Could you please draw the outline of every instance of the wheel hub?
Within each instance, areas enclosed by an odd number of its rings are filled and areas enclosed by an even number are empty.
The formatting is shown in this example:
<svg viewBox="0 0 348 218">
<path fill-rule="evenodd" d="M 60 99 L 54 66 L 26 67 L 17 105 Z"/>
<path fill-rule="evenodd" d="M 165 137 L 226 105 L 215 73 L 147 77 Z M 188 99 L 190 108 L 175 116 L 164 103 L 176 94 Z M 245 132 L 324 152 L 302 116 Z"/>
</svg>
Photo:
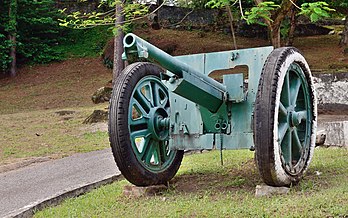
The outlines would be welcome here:
<svg viewBox="0 0 348 218">
<path fill-rule="evenodd" d="M 289 123 L 291 127 L 296 127 L 300 125 L 303 119 L 304 120 L 306 116 L 307 115 L 303 112 L 297 112 L 293 110 L 290 110 L 288 113 L 288 123 Z"/>
<path fill-rule="evenodd" d="M 160 107 L 151 108 L 151 109 L 149 113 L 150 120 L 149 121 L 149 129 L 152 133 L 152 138 L 162 141 L 167 140 L 167 139 L 169 135 L 169 128 L 170 120 L 167 112 L 164 108 Z"/>
</svg>

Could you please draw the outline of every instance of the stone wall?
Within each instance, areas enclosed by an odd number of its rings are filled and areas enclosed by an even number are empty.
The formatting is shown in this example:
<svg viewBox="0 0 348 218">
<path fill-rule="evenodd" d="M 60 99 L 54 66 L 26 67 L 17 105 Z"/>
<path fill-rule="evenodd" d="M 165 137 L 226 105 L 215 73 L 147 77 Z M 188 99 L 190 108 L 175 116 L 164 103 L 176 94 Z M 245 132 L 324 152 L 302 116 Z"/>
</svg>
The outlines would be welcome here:
<svg viewBox="0 0 348 218">
<path fill-rule="evenodd" d="M 324 74 L 315 74 L 314 81 L 317 94 L 319 112 L 330 114 L 330 113 L 335 114 L 346 113 L 348 110 L 348 96 L 347 92 L 348 88 L 348 73 L 328 73 Z"/>
<path fill-rule="evenodd" d="M 67 9 L 66 12 L 69 13 L 77 11 L 84 12 L 89 12 L 97 10 L 104 10 L 102 9 L 98 9 L 99 1 L 100 0 L 87 0 L 84 2 L 77 2 L 77 0 L 56 0 L 56 7 L 60 9 L 64 9 L 65 8 Z"/>
<path fill-rule="evenodd" d="M 317 95 L 318 103 L 319 118 L 318 127 L 318 131 L 325 133 L 326 137 L 325 146 L 333 146 L 348 147 L 348 96 L 347 92 L 348 88 L 348 73 L 326 73 L 324 74 L 314 74 L 314 81 Z M 329 115 L 331 116 L 324 116 Z"/>
<path fill-rule="evenodd" d="M 224 11 L 216 9 L 209 9 L 211 10 L 203 9 L 194 10 L 187 8 L 182 8 L 167 6 L 163 6 L 158 12 L 158 20 L 162 28 L 190 29 L 211 30 L 223 29 L 228 23 L 228 19 Z"/>
</svg>

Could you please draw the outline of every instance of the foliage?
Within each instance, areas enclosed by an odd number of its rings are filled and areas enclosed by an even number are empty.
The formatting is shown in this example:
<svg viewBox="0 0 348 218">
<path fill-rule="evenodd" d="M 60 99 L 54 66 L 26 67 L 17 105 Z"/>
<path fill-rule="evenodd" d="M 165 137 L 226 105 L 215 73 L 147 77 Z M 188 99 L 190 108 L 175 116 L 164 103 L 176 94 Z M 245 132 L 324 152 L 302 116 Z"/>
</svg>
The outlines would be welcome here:
<svg viewBox="0 0 348 218">
<path fill-rule="evenodd" d="M 206 4 L 211 0 L 199 0 L 189 1 L 183 0 L 179 0 L 178 2 L 178 6 L 181 7 L 196 9 L 202 9 L 206 7 Z"/>
<path fill-rule="evenodd" d="M 46 63 L 53 60 L 61 60 L 61 55 L 54 50 L 54 46 L 60 42 L 58 41 L 62 38 L 61 33 L 61 29 L 58 24 L 57 20 L 60 15 L 55 8 L 55 1 L 51 0 L 31 1 L 33 0 L 17 0 L 18 4 L 17 13 L 16 24 L 10 23 L 10 19 L 8 16 L 8 8 L 12 0 L 4 0 L 3 7 L 0 8 L 1 15 L 0 18 L 0 39 L 6 39 L 10 31 L 13 31 L 13 26 L 16 26 L 17 44 L 16 43 L 18 59 L 19 63 L 27 62 L 40 63 Z M 11 61 L 8 55 L 9 49 L 12 45 L 6 40 L 0 40 L 0 55 L 1 70 L 4 71 L 8 68 L 8 65 Z"/>
<path fill-rule="evenodd" d="M 101 0 L 100 3 L 99 8 L 106 5 L 110 8 L 115 8 L 115 4 L 121 4 L 123 9 L 120 13 L 125 17 L 125 23 L 121 23 L 115 26 L 116 17 L 115 16 L 115 9 L 112 9 L 106 12 L 99 12 L 95 11 L 88 13 L 82 13 L 78 11 L 66 15 L 66 17 L 62 19 L 59 19 L 59 25 L 64 27 L 68 27 L 78 29 L 82 29 L 91 28 L 97 26 L 112 26 L 112 28 L 122 28 L 124 32 L 128 32 L 132 25 L 132 21 L 143 18 L 141 17 L 148 13 L 149 6 L 142 4 L 135 3 L 129 4 L 123 4 L 122 2 L 110 0 Z M 67 10 L 65 9 L 59 11 L 64 14 Z M 113 30 L 114 34 L 117 30 Z"/>
<path fill-rule="evenodd" d="M 65 34 L 65 39 L 60 42 L 55 48 L 56 51 L 60 53 L 65 57 L 95 57 L 101 54 L 107 41 L 112 38 L 112 33 L 107 26 L 97 26 L 99 27 L 84 29 L 66 29 Z"/>
<path fill-rule="evenodd" d="M 252 7 L 251 10 L 246 12 L 245 14 L 246 16 L 244 17 L 246 20 L 248 24 L 258 23 L 259 24 L 266 25 L 260 21 L 260 18 L 267 20 L 272 22 L 273 20 L 271 18 L 272 11 L 273 11 L 280 7 L 280 6 L 274 3 L 275 2 L 266 1 L 268 2 L 263 2 L 259 4 L 255 7 Z"/>
<path fill-rule="evenodd" d="M 228 0 L 212 0 L 208 1 L 205 5 L 206 7 L 213 8 L 222 8 L 226 6 L 229 6 L 230 5 L 230 1 Z"/>
<path fill-rule="evenodd" d="M 7 37 L 0 32 L 0 72 L 4 72 L 8 67 L 11 61 L 11 59 L 9 55 L 9 48 L 11 47 L 11 43 L 8 39 L 7 41 Z"/>
<path fill-rule="evenodd" d="M 309 17 L 310 17 L 311 21 L 314 22 L 315 22 L 324 17 L 330 17 L 330 12 L 336 11 L 334 9 L 330 8 L 328 3 L 324 2 L 315 2 L 313 3 L 303 3 L 301 6 L 301 11 L 299 14 L 305 15 Z"/>
</svg>

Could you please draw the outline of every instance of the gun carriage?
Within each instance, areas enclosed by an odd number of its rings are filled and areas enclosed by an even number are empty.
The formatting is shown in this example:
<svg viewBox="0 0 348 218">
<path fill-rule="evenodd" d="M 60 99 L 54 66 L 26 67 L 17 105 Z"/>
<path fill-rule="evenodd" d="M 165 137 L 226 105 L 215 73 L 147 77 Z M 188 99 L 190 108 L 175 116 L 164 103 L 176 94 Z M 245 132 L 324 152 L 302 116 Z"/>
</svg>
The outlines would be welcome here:
<svg viewBox="0 0 348 218">
<path fill-rule="evenodd" d="M 185 150 L 216 149 L 238 149 L 247 148 L 255 150 L 256 163 L 261 176 L 266 184 L 274 186 L 286 186 L 299 181 L 309 166 L 314 151 L 316 131 L 316 103 L 313 84 L 309 67 L 305 59 L 297 49 L 292 47 L 277 48 L 265 47 L 199 54 L 172 57 L 168 54 L 133 34 L 127 34 L 124 39 L 124 59 L 130 59 L 134 56 L 153 62 L 136 62 L 126 67 L 115 82 L 112 97 L 110 101 L 109 126 L 109 137 L 115 161 L 125 178 L 135 185 L 144 186 L 166 183 L 175 175 L 180 166 Z M 232 69 L 240 66 L 247 66 L 247 74 L 241 73 L 223 74 L 221 83 L 210 77 L 216 71 Z"/>
</svg>

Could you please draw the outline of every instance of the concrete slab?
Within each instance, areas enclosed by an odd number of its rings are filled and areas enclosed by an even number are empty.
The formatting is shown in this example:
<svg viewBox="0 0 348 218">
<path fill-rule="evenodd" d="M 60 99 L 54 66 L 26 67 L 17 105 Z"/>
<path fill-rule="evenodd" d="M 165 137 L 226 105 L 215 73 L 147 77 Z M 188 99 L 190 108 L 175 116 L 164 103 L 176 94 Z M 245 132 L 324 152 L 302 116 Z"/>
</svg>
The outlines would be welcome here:
<svg viewBox="0 0 348 218">
<path fill-rule="evenodd" d="M 326 139 L 324 145 L 329 146 L 335 146 L 344 147 L 348 148 L 348 116 L 347 116 L 325 115 L 327 116 L 319 116 L 318 123 L 318 131 L 324 131 L 326 134 Z"/>
<path fill-rule="evenodd" d="M 63 159 L 41 163 L 0 174 L 0 217 L 30 217 L 35 209 L 40 209 L 45 206 L 59 203 L 63 198 L 76 196 L 98 186 L 114 181 L 121 175 L 115 163 L 110 149 L 104 150 L 81 154 L 77 154 Z"/>
</svg>

